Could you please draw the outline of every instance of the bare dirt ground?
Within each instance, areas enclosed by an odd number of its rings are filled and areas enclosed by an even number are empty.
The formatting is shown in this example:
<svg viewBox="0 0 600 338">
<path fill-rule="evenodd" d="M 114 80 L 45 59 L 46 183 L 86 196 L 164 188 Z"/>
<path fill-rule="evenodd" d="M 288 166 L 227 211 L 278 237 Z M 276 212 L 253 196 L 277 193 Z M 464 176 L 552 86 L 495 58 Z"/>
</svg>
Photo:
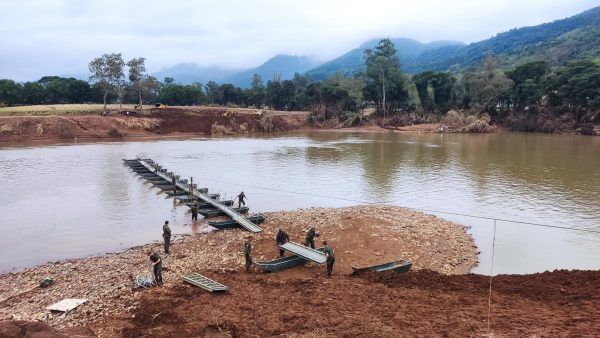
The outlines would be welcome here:
<svg viewBox="0 0 600 338">
<path fill-rule="evenodd" d="M 273 239 L 279 227 L 287 230 L 292 241 L 302 242 L 306 228 L 313 226 L 322 233 L 318 240 L 328 240 L 337 252 L 333 278 L 326 278 L 325 267 L 312 264 L 266 275 L 255 269 L 248 273 L 243 272 L 242 242 L 249 233 L 239 230 L 209 232 L 203 223 L 190 224 L 193 234 L 173 241 L 171 255 L 163 255 L 166 267 L 164 287 L 134 288 L 133 278 L 137 275 L 148 275 L 148 253 L 161 251 L 162 244 L 157 242 L 110 255 L 51 263 L 0 276 L 0 333 L 2 337 L 90 335 L 113 337 L 151 337 L 160 336 L 183 337 L 228 337 L 271 336 L 314 337 L 481 336 L 490 333 L 494 336 L 587 336 L 600 332 L 600 291 L 600 271 L 556 271 L 539 274 L 496 276 L 493 283 L 490 332 L 487 326 L 489 277 L 465 273 L 476 265 L 478 252 L 465 227 L 425 214 L 391 206 L 361 206 L 335 209 L 318 208 L 286 212 L 267 213 L 262 233 L 253 235 L 254 260 L 272 259 L 279 255 Z M 351 274 L 351 265 L 364 266 L 399 258 L 413 260 L 414 270 L 406 274 Z M 212 294 L 181 282 L 179 274 L 196 271 L 230 287 L 226 294 Z M 64 298 L 89 298 L 87 302 L 64 317 L 48 313 L 44 307 Z M 46 289 L 34 288 L 44 276 L 54 276 L 55 284 Z"/>
<path fill-rule="evenodd" d="M 112 336 L 136 337 L 177 336 L 266 337 L 366 337 L 439 336 L 463 337 L 472 336 L 542 336 L 594 336 L 600 329 L 600 315 L 597 310 L 600 300 L 596 287 L 600 279 L 600 272 L 580 271 L 559 271 L 523 276 L 499 276 L 494 279 L 494 291 L 492 295 L 491 324 L 489 332 L 487 326 L 489 277 L 477 275 L 444 275 L 426 270 L 400 275 L 392 273 L 355 276 L 340 275 L 329 278 L 317 276 L 308 267 L 269 275 L 237 273 L 207 274 L 229 286 L 229 293 L 217 295 L 186 285 L 149 290 L 142 295 L 132 319 L 124 321 L 110 321 L 92 326 L 114 331 L 102 331 Z"/>
<path fill-rule="evenodd" d="M 335 209 L 309 209 L 290 212 L 267 213 L 263 232 L 254 236 L 254 260 L 274 259 L 279 255 L 274 239 L 279 227 L 286 228 L 292 241 L 301 242 L 308 227 L 315 226 L 322 234 L 319 239 L 327 239 L 336 251 L 336 275 L 350 274 L 351 265 L 363 266 L 402 258 L 412 260 L 416 269 L 425 268 L 447 273 L 464 273 L 477 264 L 477 250 L 463 226 L 428 215 L 397 207 L 377 206 L 358 207 Z M 162 252 L 160 243 L 153 243 L 111 255 L 51 263 L 0 276 L 0 320 L 35 320 L 45 322 L 57 328 L 73 326 L 87 326 L 103 318 L 122 318 L 129 319 L 136 310 L 140 298 L 147 290 L 135 291 L 133 280 L 136 275 L 149 275 L 148 255 L 152 252 Z M 244 238 L 249 233 L 239 230 L 204 232 L 204 225 L 196 224 L 194 228 L 196 235 L 186 236 L 173 242 L 171 255 L 165 257 L 165 289 L 180 286 L 179 274 L 186 272 L 200 272 L 214 275 L 237 276 L 243 267 L 242 249 Z M 88 298 L 88 302 L 64 318 L 48 313 L 45 307 L 65 298 Z M 304 278 L 320 278 L 324 273 L 325 267 L 309 265 L 305 268 L 289 270 L 291 275 Z M 45 289 L 35 287 L 46 275 L 55 278 L 55 284 Z"/>
<path fill-rule="evenodd" d="M 0 141 L 47 139 L 94 139 L 117 138 L 124 139 L 133 138 L 158 137 L 168 135 L 241 135 L 259 132 L 274 132 L 298 129 L 306 125 L 308 112 L 287 112 L 221 107 L 171 107 L 164 109 L 148 109 L 140 113 L 133 110 L 113 111 L 110 116 L 100 116 L 101 109 L 92 114 L 88 111 L 81 111 L 81 115 L 73 111 L 59 112 L 54 115 L 49 115 L 52 111 L 37 111 L 29 112 L 23 111 L 21 116 L 18 111 L 4 114 L 0 111 Z"/>
</svg>

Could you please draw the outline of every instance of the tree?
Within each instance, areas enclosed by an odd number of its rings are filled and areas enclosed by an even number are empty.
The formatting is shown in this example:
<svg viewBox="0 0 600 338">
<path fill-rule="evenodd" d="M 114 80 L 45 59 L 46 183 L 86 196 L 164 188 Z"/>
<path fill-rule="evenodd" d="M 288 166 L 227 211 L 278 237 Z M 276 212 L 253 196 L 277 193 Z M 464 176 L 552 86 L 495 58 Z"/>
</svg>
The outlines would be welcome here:
<svg viewBox="0 0 600 338">
<path fill-rule="evenodd" d="M 21 93 L 22 89 L 21 85 L 12 80 L 2 79 L 0 82 L 0 105 L 6 105 L 10 106 L 19 103 L 21 100 Z"/>
<path fill-rule="evenodd" d="M 554 105 L 565 104 L 572 104 L 584 107 L 595 108 L 600 108 L 600 60 L 584 60 L 572 61 L 563 68 L 549 74 L 543 81 L 544 90 L 549 93 L 550 102 Z"/>
<path fill-rule="evenodd" d="M 255 74 L 252 76 L 251 87 L 246 91 L 247 101 L 248 99 L 248 104 L 253 106 L 257 108 L 261 108 L 264 103 L 265 97 L 265 87 L 262 80 L 261 76 L 259 74 Z"/>
<path fill-rule="evenodd" d="M 363 95 L 365 99 L 375 101 L 385 117 L 386 111 L 391 110 L 396 110 L 405 105 L 408 100 L 408 93 L 405 87 L 404 79 L 400 70 L 400 63 L 393 42 L 389 39 L 382 39 L 374 50 L 368 49 L 365 52 L 365 56 L 367 83 L 363 90 Z"/>
<path fill-rule="evenodd" d="M 219 94 L 219 86 L 216 82 L 212 81 L 208 81 L 205 86 L 208 99 L 210 104 L 213 104 L 220 101 Z"/>
<path fill-rule="evenodd" d="M 45 89 L 40 83 L 36 82 L 27 82 L 23 85 L 22 98 L 24 103 L 31 105 L 35 105 L 42 104 L 46 97 Z"/>
<path fill-rule="evenodd" d="M 173 84 L 168 84 L 162 87 L 158 95 L 159 100 L 163 103 L 170 105 L 193 105 L 202 103 L 204 100 L 204 96 L 202 90 L 202 86 L 198 83 L 189 85 Z"/>
<path fill-rule="evenodd" d="M 138 106 L 140 110 L 143 110 L 143 103 L 142 98 L 143 88 L 145 77 L 145 70 L 146 72 L 145 63 L 145 58 L 142 57 L 138 58 L 134 58 L 126 63 L 129 68 L 129 78 L 138 94 L 139 101 Z"/>
<path fill-rule="evenodd" d="M 513 81 L 513 87 L 510 94 L 512 101 L 519 107 L 534 104 L 544 95 L 541 86 L 541 81 L 543 77 L 548 71 L 548 65 L 543 61 L 536 61 L 523 64 L 510 71 L 506 72 L 506 76 Z"/>
<path fill-rule="evenodd" d="M 125 64 L 120 53 L 112 53 L 110 54 L 105 54 L 92 60 L 89 64 L 89 70 L 91 74 L 90 80 L 97 82 L 103 90 L 103 111 L 106 112 L 106 100 L 109 93 L 121 85 L 121 80 L 124 76 L 123 71 Z"/>
<path fill-rule="evenodd" d="M 504 73 L 496 70 L 495 66 L 497 62 L 495 56 L 488 56 L 484 62 L 482 70 L 475 72 L 468 72 L 462 77 L 460 85 L 462 86 L 464 91 L 463 102 L 468 103 L 468 106 L 483 111 L 494 113 L 498 105 L 505 106 L 508 101 L 505 96 L 507 92 L 512 86 L 512 81 L 506 77 Z"/>
</svg>

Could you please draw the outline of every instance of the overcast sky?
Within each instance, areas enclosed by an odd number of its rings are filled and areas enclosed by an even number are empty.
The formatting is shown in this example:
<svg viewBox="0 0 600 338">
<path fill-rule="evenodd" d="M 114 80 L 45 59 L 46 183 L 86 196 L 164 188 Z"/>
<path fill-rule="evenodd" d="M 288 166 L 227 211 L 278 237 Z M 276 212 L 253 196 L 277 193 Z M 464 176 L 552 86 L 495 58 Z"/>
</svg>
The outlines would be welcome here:
<svg viewBox="0 0 600 338">
<path fill-rule="evenodd" d="M 570 16 L 599 5 L 600 0 L 405 0 L 299 0 L 295 1 L 275 0 L 222 0 L 216 1 L 162 0 L 0 0 L 0 78 L 10 78 L 20 81 L 35 80 L 44 75 L 87 74 L 87 64 L 94 57 L 106 52 L 122 52 L 125 59 L 140 56 L 146 57 L 149 72 L 184 62 L 192 62 L 204 66 L 215 65 L 226 68 L 247 68 L 256 66 L 277 53 L 316 56 L 324 60 L 333 58 L 359 45 L 368 39 L 382 37 L 407 37 L 426 42 L 436 40 L 478 41 L 515 27 L 534 25 Z"/>
</svg>

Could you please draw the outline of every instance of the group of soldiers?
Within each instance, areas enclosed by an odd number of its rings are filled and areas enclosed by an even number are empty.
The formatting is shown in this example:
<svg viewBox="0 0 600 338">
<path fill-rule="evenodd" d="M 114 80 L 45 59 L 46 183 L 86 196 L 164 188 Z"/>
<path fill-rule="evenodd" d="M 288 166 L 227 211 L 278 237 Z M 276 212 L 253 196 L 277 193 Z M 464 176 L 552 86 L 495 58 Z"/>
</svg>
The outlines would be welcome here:
<svg viewBox="0 0 600 338">
<path fill-rule="evenodd" d="M 327 241 L 323 241 L 323 248 L 320 249 L 326 254 L 327 275 L 328 277 L 332 275 L 333 270 L 333 266 L 335 262 L 335 253 L 332 247 L 328 243 Z M 249 271 L 252 264 L 252 236 L 248 236 L 244 244 L 245 267 L 247 272 Z M 280 228 L 277 233 L 275 241 L 278 248 L 280 257 L 284 257 L 285 251 L 281 246 L 288 242 L 289 242 L 289 236 L 286 231 Z M 304 245 L 313 249 L 315 249 L 315 244 L 314 242 L 315 238 L 320 236 L 320 233 L 316 231 L 314 227 L 311 227 L 306 234 Z"/>
<path fill-rule="evenodd" d="M 150 261 L 151 261 L 154 280 L 157 285 L 163 285 L 162 272 L 163 268 L 161 256 L 156 252 L 150 255 Z M 169 222 L 165 221 L 163 228 L 163 234 L 162 234 L 164 242 L 164 253 L 169 255 L 170 251 L 171 231 L 169 226 Z"/>
<path fill-rule="evenodd" d="M 150 254 L 150 258 L 155 282 L 158 286 L 163 284 L 162 273 L 163 268 L 161 256 L 157 253 Z M 335 254 L 333 248 L 329 246 L 327 241 L 323 241 L 323 246 L 320 250 L 324 252 L 326 256 L 327 276 L 331 276 L 333 271 L 333 266 L 335 262 Z M 275 240 L 278 248 L 280 257 L 284 257 L 285 251 L 281 246 L 289 241 L 289 236 L 286 231 L 280 228 L 277 233 Z M 244 244 L 245 267 L 248 272 L 252 264 L 252 237 L 248 236 Z M 168 220 L 164 222 L 163 228 L 164 254 L 170 254 L 171 231 Z M 320 233 L 316 231 L 312 226 L 308 231 L 305 238 L 304 245 L 315 250 L 315 238 L 320 236 Z M 243 190 L 237 197 L 239 206 L 246 203 L 244 202 L 245 196 Z M 192 219 L 197 221 L 198 209 L 194 205 L 192 208 Z"/>
</svg>

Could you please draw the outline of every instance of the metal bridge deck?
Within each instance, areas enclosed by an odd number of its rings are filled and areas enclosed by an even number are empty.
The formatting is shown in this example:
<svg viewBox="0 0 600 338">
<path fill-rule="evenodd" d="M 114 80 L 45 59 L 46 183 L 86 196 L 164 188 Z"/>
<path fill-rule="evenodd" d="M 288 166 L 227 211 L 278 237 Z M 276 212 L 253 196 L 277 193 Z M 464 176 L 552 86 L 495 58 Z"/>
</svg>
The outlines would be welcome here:
<svg viewBox="0 0 600 338">
<path fill-rule="evenodd" d="M 239 213 L 234 209 L 220 203 L 206 194 L 196 190 L 192 193 L 199 199 L 203 201 L 210 206 L 220 210 L 221 212 L 229 217 L 247 230 L 251 232 L 257 233 L 262 231 L 262 229 Z M 172 181 L 170 177 L 160 171 L 154 172 L 155 170 L 153 166 L 144 159 L 138 159 L 137 162 L 149 171 L 155 174 L 168 182 Z M 189 191 L 189 185 L 178 181 L 176 184 L 178 188 L 184 191 Z M 130 166 L 135 162 L 131 161 L 125 161 Z"/>
<path fill-rule="evenodd" d="M 318 250 L 310 248 L 294 242 L 288 242 L 279 246 L 283 249 L 291 252 L 308 260 L 321 264 L 326 262 L 326 257 L 324 253 Z"/>
<path fill-rule="evenodd" d="M 189 274 L 185 274 L 181 275 L 182 280 L 211 292 L 223 292 L 228 290 L 227 286 L 201 275 L 197 273 L 193 273 Z"/>
</svg>

